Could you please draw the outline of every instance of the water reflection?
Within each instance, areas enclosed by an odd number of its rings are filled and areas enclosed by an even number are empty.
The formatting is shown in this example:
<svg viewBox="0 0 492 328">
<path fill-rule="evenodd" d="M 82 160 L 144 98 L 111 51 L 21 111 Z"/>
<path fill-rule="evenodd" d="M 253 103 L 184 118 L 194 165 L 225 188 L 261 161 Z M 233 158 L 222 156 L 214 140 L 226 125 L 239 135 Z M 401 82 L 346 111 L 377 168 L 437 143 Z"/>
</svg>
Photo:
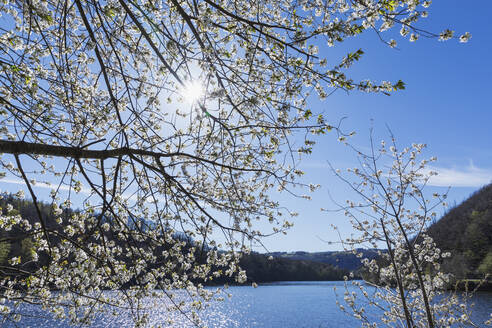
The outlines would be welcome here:
<svg viewBox="0 0 492 328">
<path fill-rule="evenodd" d="M 341 312 L 336 304 L 336 297 L 332 287 L 338 287 L 338 295 L 343 295 L 343 282 L 279 282 L 281 283 L 264 284 L 255 289 L 250 286 L 240 286 L 230 287 L 227 291 L 233 296 L 222 301 L 212 302 L 209 307 L 200 312 L 208 327 L 226 328 L 230 327 L 287 328 L 304 328 L 355 327 L 360 326 L 360 322 Z M 166 311 L 170 303 L 165 299 L 149 298 L 142 301 L 145 311 L 149 316 L 149 327 L 194 327 L 183 315 Z M 38 306 L 25 305 L 22 312 L 30 313 L 17 326 L 22 327 L 54 327 L 65 328 L 72 327 L 67 323 L 54 320 Z M 116 316 L 110 314 L 98 315 L 92 326 L 96 328 L 111 327 L 123 328 L 128 327 L 134 327 L 130 311 L 119 311 Z M 492 307 L 492 293 L 477 293 L 474 298 L 473 319 L 481 323 L 487 320 Z M 14 327 L 11 323 L 5 327 Z M 376 312 L 368 313 L 377 316 Z"/>
</svg>

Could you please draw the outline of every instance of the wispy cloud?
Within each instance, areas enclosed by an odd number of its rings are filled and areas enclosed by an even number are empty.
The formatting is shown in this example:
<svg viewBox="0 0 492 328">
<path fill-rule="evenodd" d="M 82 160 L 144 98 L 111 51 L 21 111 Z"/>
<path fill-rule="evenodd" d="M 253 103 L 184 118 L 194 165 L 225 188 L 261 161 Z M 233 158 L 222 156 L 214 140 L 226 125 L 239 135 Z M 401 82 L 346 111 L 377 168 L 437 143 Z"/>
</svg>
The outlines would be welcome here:
<svg viewBox="0 0 492 328">
<path fill-rule="evenodd" d="M 70 190 L 70 187 L 66 185 L 62 185 L 60 186 L 43 182 L 37 182 L 31 187 L 35 188 L 56 189 L 67 191 Z M 8 179 L 1 179 L 0 181 L 1 183 L 5 183 L 21 185 L 25 186 L 25 181 L 21 179 L 10 179 L 6 178 Z M 91 190 L 87 188 L 82 188 L 80 192 L 81 193 L 88 194 L 92 191 Z M 73 190 L 73 186 L 71 189 Z"/>
<path fill-rule="evenodd" d="M 427 184 L 431 186 L 444 187 L 481 187 L 492 182 L 492 169 L 476 167 L 471 161 L 467 167 L 454 167 L 450 168 L 442 167 L 428 167 L 427 172 L 432 171 L 438 172 L 438 175 L 431 178 Z M 331 169 L 327 161 L 311 160 L 301 163 L 301 167 L 305 169 Z"/>
<path fill-rule="evenodd" d="M 480 187 L 492 182 L 492 169 L 487 169 L 479 168 L 470 163 L 469 167 L 461 168 L 453 168 L 433 167 L 429 168 L 434 171 L 438 172 L 438 176 L 433 176 L 428 183 L 430 186 L 453 187 Z"/>
</svg>

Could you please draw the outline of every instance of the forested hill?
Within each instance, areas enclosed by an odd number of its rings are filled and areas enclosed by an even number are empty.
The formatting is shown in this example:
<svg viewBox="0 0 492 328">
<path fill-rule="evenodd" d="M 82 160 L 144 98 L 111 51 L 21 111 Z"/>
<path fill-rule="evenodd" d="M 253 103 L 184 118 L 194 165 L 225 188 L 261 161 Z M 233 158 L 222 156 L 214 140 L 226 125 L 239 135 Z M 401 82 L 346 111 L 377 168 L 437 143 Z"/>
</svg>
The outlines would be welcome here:
<svg viewBox="0 0 492 328">
<path fill-rule="evenodd" d="M 443 263 L 443 269 L 454 274 L 458 277 L 478 277 L 488 273 L 492 275 L 492 183 L 482 188 L 473 194 L 464 202 L 448 211 L 443 217 L 429 228 L 428 232 L 441 250 L 451 252 L 452 257 Z"/>
<path fill-rule="evenodd" d="M 344 276 L 349 276 L 349 270 L 339 268 L 330 264 L 317 262 L 310 260 L 298 260 L 274 257 L 272 259 L 264 254 L 252 253 L 241 258 L 240 263 L 241 267 L 246 270 L 249 281 L 254 282 L 293 281 L 327 281 L 342 280 Z"/>
</svg>

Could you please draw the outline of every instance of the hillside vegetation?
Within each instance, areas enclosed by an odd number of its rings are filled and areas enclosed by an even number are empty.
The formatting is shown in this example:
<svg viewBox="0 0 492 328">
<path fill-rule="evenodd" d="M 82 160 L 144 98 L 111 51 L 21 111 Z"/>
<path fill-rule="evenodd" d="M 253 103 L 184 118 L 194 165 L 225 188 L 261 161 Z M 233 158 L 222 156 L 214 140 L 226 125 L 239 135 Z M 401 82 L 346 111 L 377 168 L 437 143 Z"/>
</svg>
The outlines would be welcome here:
<svg viewBox="0 0 492 328">
<path fill-rule="evenodd" d="M 314 260 L 298 259 L 291 259 L 275 257 L 272 259 L 263 254 L 253 253 L 242 257 L 240 263 L 241 267 L 246 270 L 248 276 L 248 280 L 256 282 L 291 281 L 327 281 L 342 280 L 344 276 L 348 276 L 349 270 L 326 263 L 321 263 Z"/>
<path fill-rule="evenodd" d="M 465 201 L 451 209 L 438 221 L 429 227 L 428 233 L 434 240 L 439 248 L 443 251 L 448 251 L 453 255 L 443 263 L 443 270 L 452 273 L 457 277 L 462 278 L 479 278 L 486 274 L 492 274 L 492 184 L 489 184 L 474 193 Z"/>
</svg>

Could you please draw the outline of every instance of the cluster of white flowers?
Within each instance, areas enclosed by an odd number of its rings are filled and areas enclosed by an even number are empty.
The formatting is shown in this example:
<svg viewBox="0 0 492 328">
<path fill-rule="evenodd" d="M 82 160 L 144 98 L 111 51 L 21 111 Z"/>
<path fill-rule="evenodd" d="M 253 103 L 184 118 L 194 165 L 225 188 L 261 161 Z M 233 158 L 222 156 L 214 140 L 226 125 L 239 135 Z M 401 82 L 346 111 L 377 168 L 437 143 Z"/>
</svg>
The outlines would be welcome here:
<svg viewBox="0 0 492 328">
<path fill-rule="evenodd" d="M 0 1 L 0 120 L 0 176 L 12 175 L 24 180 L 31 198 L 35 200 L 33 184 L 50 184 L 55 222 L 47 222 L 40 214 L 25 221 L 18 216 L 0 216 L 0 227 L 4 232 L 15 227 L 31 236 L 35 252 L 29 261 L 20 258 L 10 259 L 12 274 L 0 281 L 0 292 L 5 298 L 42 304 L 57 316 L 85 324 L 103 304 L 120 306 L 151 294 L 154 288 L 166 291 L 163 295 L 174 302 L 172 289 L 190 290 L 190 305 L 174 304 L 176 312 L 189 308 L 194 319 L 201 304 L 212 296 L 201 284 L 225 276 L 243 283 L 247 277 L 238 263 L 241 254 L 249 252 L 246 246 L 273 232 L 283 233 L 293 224 L 284 218 L 297 215 L 271 198 L 271 189 L 296 193 L 293 186 L 315 191 L 318 185 L 299 183 L 298 155 L 311 154 L 314 142 L 308 138 L 334 129 L 321 114 L 315 115 L 305 107 L 310 93 L 316 91 L 321 100 L 337 89 L 390 93 L 404 87 L 402 82 L 353 81 L 346 71 L 364 55 L 362 50 L 347 54 L 341 63 L 331 63 L 320 55 L 320 37 L 330 46 L 369 30 L 387 30 L 404 25 L 403 34 L 416 33 L 415 25 L 429 3 L 407 0 L 383 1 L 309 0 L 295 1 L 207 1 L 185 2 L 176 0 L 46 1 Z M 201 81 L 199 100 L 187 105 L 182 92 L 188 81 Z M 292 139 L 297 130 L 306 138 L 302 146 L 294 150 Z M 258 231 L 256 221 L 272 222 L 272 230 Z M 82 200 L 78 212 L 71 212 L 73 195 Z M 100 291 L 108 289 L 116 292 L 110 297 Z M 22 198 L 25 192 L 21 189 L 16 196 Z M 53 287 L 61 293 L 49 293 Z"/>
<path fill-rule="evenodd" d="M 432 219 L 436 217 L 435 208 L 444 204 L 447 195 L 434 193 L 432 202 L 426 198 L 425 185 L 433 173 L 426 170 L 427 163 L 435 161 L 435 156 L 428 160 L 416 161 L 427 145 L 418 144 L 399 150 L 393 137 L 390 148 L 383 141 L 377 150 L 371 138 L 372 151 L 368 154 L 357 151 L 361 167 L 347 170 L 352 177 L 342 176 L 341 171 L 334 170 L 335 174 L 352 188 L 361 201 L 349 200 L 343 209 L 354 227 L 361 234 L 342 241 L 344 245 L 355 254 L 363 255 L 356 250 L 362 246 L 377 248 L 384 244 L 385 249 L 378 260 L 362 258 L 363 272 L 364 278 L 374 284 L 376 292 L 367 293 L 365 286 L 358 282 L 352 283 L 360 289 L 365 301 L 357 302 L 358 294 L 345 292 L 344 305 L 338 303 L 341 309 L 359 319 L 364 327 L 371 327 L 378 324 L 365 315 L 364 306 L 375 306 L 384 310 L 379 319 L 388 326 L 417 327 L 448 327 L 454 323 L 471 324 L 470 308 L 467 303 L 472 294 L 460 294 L 447 291 L 454 282 L 452 275 L 440 271 L 442 259 L 449 257 L 450 253 L 443 253 L 426 233 L 426 229 Z"/>
</svg>

